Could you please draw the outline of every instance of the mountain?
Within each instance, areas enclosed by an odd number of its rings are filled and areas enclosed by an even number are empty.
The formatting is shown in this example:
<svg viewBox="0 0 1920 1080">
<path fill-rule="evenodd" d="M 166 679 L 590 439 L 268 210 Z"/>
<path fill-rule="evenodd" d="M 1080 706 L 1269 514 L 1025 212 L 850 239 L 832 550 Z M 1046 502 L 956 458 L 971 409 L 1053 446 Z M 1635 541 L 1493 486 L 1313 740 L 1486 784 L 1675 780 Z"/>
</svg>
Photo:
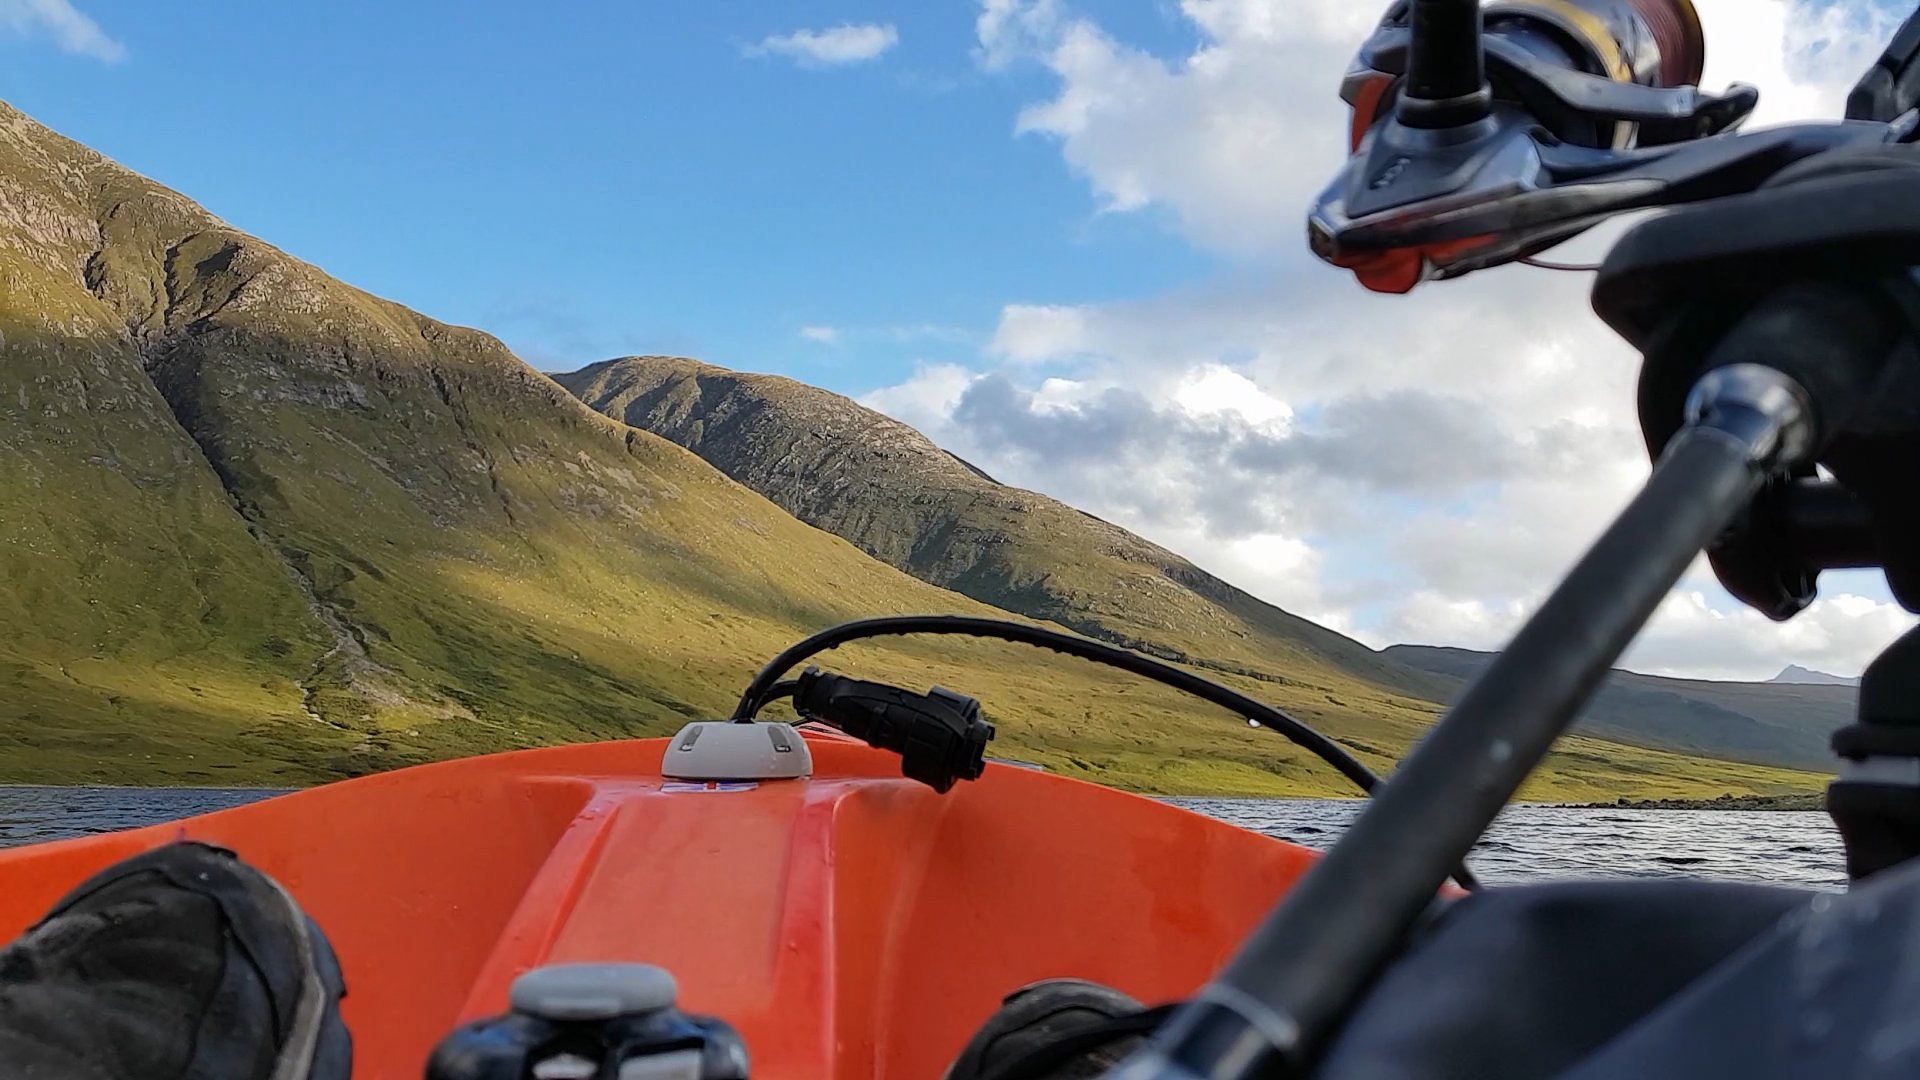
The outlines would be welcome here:
<svg viewBox="0 0 1920 1080">
<path fill-rule="evenodd" d="M 0 780 L 37 782 L 304 783 L 446 756 L 577 739 L 666 734 L 687 718 L 722 715 L 758 664 L 791 641 L 842 619 L 907 610 L 994 614 L 998 609 L 915 578 L 804 522 L 672 442 L 594 412 L 483 333 L 447 325 L 344 284 L 0 105 Z M 997 753 L 1144 791 L 1345 794 L 1345 783 L 1282 740 L 1166 691 L 1031 649 L 941 640 L 855 646 L 823 659 L 834 668 L 922 687 L 939 682 L 980 696 L 1001 727 Z M 1431 722 L 1435 706 L 1409 691 L 1424 679 L 1323 630 L 1258 609 L 1204 577 L 1193 588 L 1225 596 L 1216 607 L 1158 604 L 1189 570 L 1114 576 L 1133 549 L 1117 531 L 1016 585 L 1079 601 L 1098 616 L 1078 624 L 1144 638 L 1160 618 L 1196 619 L 1166 638 L 1220 675 L 1325 727 L 1382 770 Z M 1527 789 L 1541 798 L 1686 797 L 1809 789 L 1811 775 L 1575 738 Z M 1264 637 L 1296 632 L 1291 651 L 1269 658 Z"/>
<path fill-rule="evenodd" d="M 448 326 L 342 284 L 9 109 L 0 112 L 0 501 L 0 768 L 8 778 L 54 781 L 304 782 L 454 754 L 572 739 L 670 732 L 687 717 L 723 715 L 753 669 L 784 645 L 828 624 L 876 612 L 989 610 L 913 579 L 798 521 L 671 443 L 598 416 L 482 333 Z M 862 650 L 863 669 L 966 687 L 1004 707 L 1110 710 L 1149 700 L 1195 728 L 1195 746 L 1217 745 L 1296 772 L 1288 751 L 1156 692 L 1117 693 L 1080 666 L 1014 664 L 1015 650 L 945 646 Z M 1088 771 L 1151 771 L 1152 760 L 1126 740 L 1105 746 L 1096 734 L 1076 748 Z M 1065 765 L 1065 756 L 1037 745 L 1032 756 Z"/>
<path fill-rule="evenodd" d="M 1577 727 L 1594 736 L 1687 753 L 1708 753 L 1716 757 L 1782 767 L 1829 771 L 1835 763 L 1827 742 L 1834 730 L 1853 722 L 1857 691 L 1849 684 L 1752 683 L 1664 678 L 1614 670 Z M 1403 663 L 1450 678 L 1455 686 L 1449 699 L 1490 662 L 1494 654 L 1464 649 L 1423 646 L 1394 646 L 1385 653 Z"/>
<path fill-rule="evenodd" d="M 1769 681 L 1774 684 L 1839 686 L 1858 687 L 1860 683 L 1859 677 L 1844 677 L 1795 665 L 1789 665 Z"/>
<path fill-rule="evenodd" d="M 1436 682 L 1356 642 L 1258 599 L 1132 533 L 1048 497 L 999 483 L 906 425 L 836 394 L 776 376 L 739 373 L 685 358 L 646 356 L 609 360 L 554 378 L 594 409 L 682 445 L 800 518 L 923 580 L 988 603 L 1168 659 L 1272 682 L 1309 681 L 1328 668 L 1413 697 L 1432 697 Z"/>
</svg>

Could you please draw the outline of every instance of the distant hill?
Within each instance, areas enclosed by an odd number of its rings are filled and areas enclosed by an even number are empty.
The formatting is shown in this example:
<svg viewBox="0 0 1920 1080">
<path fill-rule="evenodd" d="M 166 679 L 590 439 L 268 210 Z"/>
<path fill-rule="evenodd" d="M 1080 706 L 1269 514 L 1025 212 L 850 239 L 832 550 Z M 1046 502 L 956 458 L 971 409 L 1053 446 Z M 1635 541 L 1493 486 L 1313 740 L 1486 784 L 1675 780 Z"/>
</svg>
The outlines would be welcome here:
<svg viewBox="0 0 1920 1080">
<path fill-rule="evenodd" d="M 1839 686 L 1858 687 L 1860 683 L 1859 677 L 1850 677 L 1840 676 L 1795 665 L 1789 665 L 1770 681 L 1774 684 Z"/>
<path fill-rule="evenodd" d="M 1784 767 L 1831 771 L 1835 763 L 1827 742 L 1834 730 L 1853 722 L 1857 691 L 1849 685 L 1770 682 L 1748 683 L 1662 678 L 1615 670 L 1577 728 L 1592 735 L 1678 751 Z M 1403 663 L 1450 678 L 1454 688 L 1450 697 L 1491 661 L 1493 654 L 1464 649 L 1423 646 L 1394 646 L 1385 653 Z"/>
</svg>

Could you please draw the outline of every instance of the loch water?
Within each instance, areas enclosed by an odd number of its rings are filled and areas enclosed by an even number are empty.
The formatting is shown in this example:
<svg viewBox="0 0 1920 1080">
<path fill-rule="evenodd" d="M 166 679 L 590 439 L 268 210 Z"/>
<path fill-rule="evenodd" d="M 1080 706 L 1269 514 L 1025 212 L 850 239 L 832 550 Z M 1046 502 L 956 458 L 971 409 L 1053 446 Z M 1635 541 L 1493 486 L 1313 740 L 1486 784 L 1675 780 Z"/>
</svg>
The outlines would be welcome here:
<svg viewBox="0 0 1920 1080">
<path fill-rule="evenodd" d="M 1519 805 L 1507 808 L 1476 849 L 1469 862 L 1484 881 L 1502 883 L 1577 877 L 1703 876 L 1808 887 L 1839 888 L 1846 882 L 1841 844 L 1826 814 L 1813 812 L 1645 810 Z M 251 802 L 280 792 L 261 789 L 79 787 L 0 787 L 0 846 L 18 845 L 163 822 Z M 1178 798 L 1167 801 L 1257 832 L 1317 847 L 1333 843 L 1365 804 L 1356 800 Z"/>
</svg>

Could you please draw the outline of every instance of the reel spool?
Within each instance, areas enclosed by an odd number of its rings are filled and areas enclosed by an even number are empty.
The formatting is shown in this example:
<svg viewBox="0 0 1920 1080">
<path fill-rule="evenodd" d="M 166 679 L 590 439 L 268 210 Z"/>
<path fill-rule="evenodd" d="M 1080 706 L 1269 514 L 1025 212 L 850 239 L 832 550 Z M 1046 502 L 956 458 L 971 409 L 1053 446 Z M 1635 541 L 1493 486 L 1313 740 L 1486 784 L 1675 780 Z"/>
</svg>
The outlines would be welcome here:
<svg viewBox="0 0 1920 1080">
<path fill-rule="evenodd" d="M 1639 143 L 1639 125 L 1629 120 L 1601 120 L 1542 99 L 1521 79 L 1509 78 L 1500 58 L 1517 50 L 1535 61 L 1608 82 L 1663 89 L 1697 85 L 1704 69 L 1705 41 L 1701 21 L 1691 0 L 1490 0 L 1478 7 L 1491 61 L 1489 68 L 1494 98 L 1523 102 L 1556 137 L 1575 144 L 1625 150 Z M 1396 106 L 1406 72 L 1386 69 L 1373 49 L 1364 49 L 1344 93 L 1353 108 L 1349 149 L 1357 151 L 1367 132 Z M 1398 36 L 1426 12 L 1418 10 L 1431 0 L 1397 3 L 1382 22 L 1381 33 Z"/>
</svg>

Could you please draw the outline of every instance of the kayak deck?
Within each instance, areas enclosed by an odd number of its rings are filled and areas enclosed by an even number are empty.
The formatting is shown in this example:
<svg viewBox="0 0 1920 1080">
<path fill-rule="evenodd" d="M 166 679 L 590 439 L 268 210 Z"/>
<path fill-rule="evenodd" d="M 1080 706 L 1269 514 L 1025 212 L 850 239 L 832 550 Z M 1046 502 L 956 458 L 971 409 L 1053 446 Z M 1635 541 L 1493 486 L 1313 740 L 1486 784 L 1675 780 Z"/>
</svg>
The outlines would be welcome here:
<svg viewBox="0 0 1920 1080">
<path fill-rule="evenodd" d="M 162 826 L 0 851 L 0 940 L 18 934 L 83 877 L 111 861 L 180 838 L 227 846 L 282 881 L 323 928 L 343 960 L 358 1077 L 419 1077 L 428 1049 L 458 1022 L 504 1012 L 507 986 L 517 974 L 546 963 L 625 960 L 661 964 L 679 980 L 681 1008 L 726 1019 L 743 1034 L 757 1077 L 935 1077 L 1009 990 L 1044 977 L 1076 976 L 1114 985 L 1151 1004 L 1195 989 L 1311 862 L 1312 853 L 1152 800 L 1004 764 L 943 796 L 898 775 L 899 758 L 840 737 L 807 733 L 815 776 L 742 785 L 705 785 L 662 780 L 663 739 L 558 747 L 440 763 L 346 781 Z"/>
</svg>

